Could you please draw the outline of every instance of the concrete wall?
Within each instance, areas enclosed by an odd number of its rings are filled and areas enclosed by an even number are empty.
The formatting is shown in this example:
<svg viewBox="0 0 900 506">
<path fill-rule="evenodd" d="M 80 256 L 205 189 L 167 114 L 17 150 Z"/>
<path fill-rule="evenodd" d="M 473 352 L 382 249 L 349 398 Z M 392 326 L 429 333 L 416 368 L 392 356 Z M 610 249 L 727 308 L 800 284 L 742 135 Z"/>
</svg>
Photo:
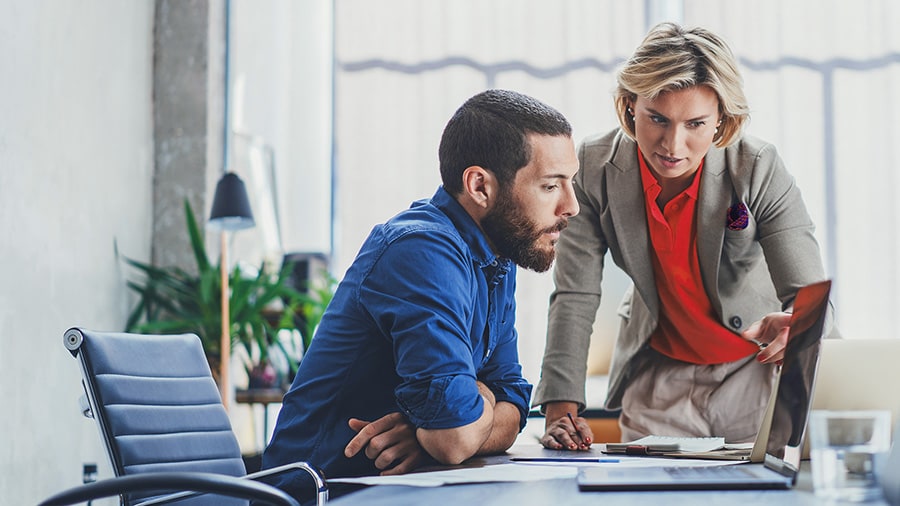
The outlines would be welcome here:
<svg viewBox="0 0 900 506">
<path fill-rule="evenodd" d="M 134 299 L 125 282 L 135 274 L 124 267 L 121 256 L 190 268 L 193 263 L 185 231 L 182 200 L 189 197 L 202 223 L 211 191 L 222 170 L 224 75 L 224 0 L 166 0 L 66 2 L 17 0 L 0 5 L 0 68 L 5 69 L 0 94 L 0 170 L 0 369 L 3 375 L 0 394 L 10 408 L 0 420 L 0 437 L 5 450 L 0 457 L 0 488 L 4 504 L 28 504 L 81 482 L 84 463 L 98 463 L 100 479 L 112 475 L 94 423 L 80 416 L 77 401 L 81 393 L 77 363 L 62 347 L 61 336 L 67 327 L 76 325 L 99 330 L 121 330 Z"/>
<path fill-rule="evenodd" d="M 77 401 L 81 393 L 77 363 L 62 346 L 62 334 L 70 325 L 102 330 L 121 330 L 134 300 L 125 285 L 131 275 L 120 256 L 190 267 L 181 202 L 188 196 L 202 225 L 208 213 L 214 186 L 223 168 L 226 0 L 8 0 L 0 3 L 0 219 L 0 398 L 5 409 L 0 417 L 0 504 L 33 504 L 53 493 L 81 483 L 83 463 L 98 463 L 100 479 L 112 476 L 94 421 L 81 417 Z M 258 11 L 240 0 L 232 2 L 234 74 L 244 76 L 242 128 L 266 139 L 280 159 L 277 190 L 283 217 L 283 246 L 290 250 L 327 251 L 330 246 L 330 183 L 331 1 L 267 2 Z M 239 409 L 235 429 L 252 452 L 259 423 L 242 423 Z M 217 235 L 206 236 L 210 257 L 218 256 Z M 113 499 L 94 504 L 117 504 Z"/>
<path fill-rule="evenodd" d="M 89 2 L 14 0 L 0 3 L 0 156 L 0 397 L 3 407 L 0 421 L 0 488 L 3 504 L 33 504 L 53 492 L 82 482 L 82 462 L 97 462 L 109 472 L 94 423 L 80 416 L 77 400 L 81 392 L 76 362 L 62 346 L 62 335 L 68 326 L 79 325 L 97 329 L 122 329 L 130 302 L 117 252 L 146 260 L 150 254 L 153 164 L 152 93 L 153 1 L 93 0 Z"/>
</svg>

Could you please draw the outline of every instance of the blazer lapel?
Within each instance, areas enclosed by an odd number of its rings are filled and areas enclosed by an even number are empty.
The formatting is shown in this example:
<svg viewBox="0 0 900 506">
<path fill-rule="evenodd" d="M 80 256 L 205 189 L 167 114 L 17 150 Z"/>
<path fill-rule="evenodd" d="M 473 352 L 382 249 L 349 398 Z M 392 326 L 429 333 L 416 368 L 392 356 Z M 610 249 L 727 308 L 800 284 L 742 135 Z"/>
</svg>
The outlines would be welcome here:
<svg viewBox="0 0 900 506">
<path fill-rule="evenodd" d="M 718 290 L 718 278 L 723 244 L 727 210 L 732 200 L 732 187 L 726 165 L 724 150 L 714 147 L 707 153 L 701 178 L 697 214 L 697 248 L 702 280 L 710 300 L 719 314 L 721 314 L 721 306 Z"/>
<path fill-rule="evenodd" d="M 610 162 L 615 168 L 607 171 L 609 208 L 618 237 L 618 244 L 625 270 L 629 272 L 636 289 L 652 314 L 658 315 L 658 298 L 650 253 L 648 226 L 639 166 L 636 158 L 637 148 L 634 142 L 626 138 L 619 145 L 615 155 Z"/>
</svg>

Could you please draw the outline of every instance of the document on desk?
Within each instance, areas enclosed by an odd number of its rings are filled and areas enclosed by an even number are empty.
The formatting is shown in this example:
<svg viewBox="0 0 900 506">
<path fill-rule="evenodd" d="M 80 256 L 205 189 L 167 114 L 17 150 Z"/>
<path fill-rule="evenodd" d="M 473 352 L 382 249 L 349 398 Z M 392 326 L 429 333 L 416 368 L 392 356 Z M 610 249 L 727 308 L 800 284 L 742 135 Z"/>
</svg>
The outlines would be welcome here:
<svg viewBox="0 0 900 506">
<path fill-rule="evenodd" d="M 606 443 L 605 453 L 614 454 L 643 455 L 664 455 L 676 452 L 705 452 L 727 448 L 724 437 L 682 437 L 660 436 L 651 435 L 633 441 L 622 443 Z"/>
<path fill-rule="evenodd" d="M 397 485 L 427 487 L 434 487 L 454 484 L 533 481 L 551 479 L 567 479 L 574 478 L 577 474 L 577 466 L 554 466 L 503 464 L 498 464 L 475 468 L 465 468 L 415 473 L 402 475 L 341 478 L 327 479 L 331 483 L 348 483 L 366 485 Z"/>
<path fill-rule="evenodd" d="M 564 466 L 595 467 L 622 468 L 647 467 L 689 467 L 720 466 L 740 463 L 741 461 L 707 460 L 701 459 L 674 459 L 664 456 L 635 456 L 623 455 L 614 459 L 609 458 L 567 457 L 513 457 L 511 461 L 522 466 L 539 464 L 545 466 L 559 465 Z M 572 452 L 575 456 L 579 452 Z"/>
</svg>

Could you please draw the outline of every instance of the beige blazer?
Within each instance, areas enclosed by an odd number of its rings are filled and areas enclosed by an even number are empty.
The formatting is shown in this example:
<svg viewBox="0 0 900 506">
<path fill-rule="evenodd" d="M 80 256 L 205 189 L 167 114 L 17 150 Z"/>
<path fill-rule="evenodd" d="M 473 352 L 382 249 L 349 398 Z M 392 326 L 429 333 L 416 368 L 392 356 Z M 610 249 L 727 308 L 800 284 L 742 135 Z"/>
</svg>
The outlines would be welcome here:
<svg viewBox="0 0 900 506">
<path fill-rule="evenodd" d="M 581 212 L 571 219 L 558 244 L 558 255 L 554 272 L 555 288 L 550 301 L 547 341 L 540 381 L 532 402 L 536 406 L 552 401 L 574 401 L 585 407 L 586 360 L 593 322 L 600 302 L 603 265 L 606 253 L 633 281 L 620 306 L 621 325 L 611 361 L 607 409 L 618 409 L 632 373 L 632 360 L 648 343 L 648 338 L 657 325 L 659 305 L 651 259 L 649 236 L 636 144 L 618 128 L 608 134 L 587 138 L 579 148 L 580 171 L 575 178 L 575 189 Z M 725 149 L 713 148 L 707 154 L 701 176 L 697 214 L 697 246 L 703 285 L 722 324 L 738 334 L 767 313 L 789 307 L 798 287 L 824 279 L 824 271 L 813 225 L 797 187 L 772 145 L 745 135 L 740 141 Z M 748 208 L 749 219 L 746 228 L 731 231 L 727 225 L 728 209 L 741 202 Z"/>
</svg>

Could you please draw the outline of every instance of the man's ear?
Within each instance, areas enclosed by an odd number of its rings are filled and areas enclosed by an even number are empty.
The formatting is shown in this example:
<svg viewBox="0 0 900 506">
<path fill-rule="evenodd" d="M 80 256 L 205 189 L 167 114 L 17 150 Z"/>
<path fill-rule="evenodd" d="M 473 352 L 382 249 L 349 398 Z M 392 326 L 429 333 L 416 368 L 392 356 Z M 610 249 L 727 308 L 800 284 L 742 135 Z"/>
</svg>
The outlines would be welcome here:
<svg viewBox="0 0 900 506">
<path fill-rule="evenodd" d="M 462 177 L 463 181 L 463 193 L 471 203 L 482 209 L 489 209 L 496 194 L 497 184 L 496 178 L 492 172 L 479 166 L 470 166 L 464 172 Z"/>
</svg>

